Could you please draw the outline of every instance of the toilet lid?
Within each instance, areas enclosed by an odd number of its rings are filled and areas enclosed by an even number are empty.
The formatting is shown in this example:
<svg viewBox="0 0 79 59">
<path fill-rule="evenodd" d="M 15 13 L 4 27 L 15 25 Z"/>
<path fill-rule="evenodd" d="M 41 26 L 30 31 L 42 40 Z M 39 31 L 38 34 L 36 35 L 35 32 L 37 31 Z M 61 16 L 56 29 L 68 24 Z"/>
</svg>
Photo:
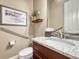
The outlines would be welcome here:
<svg viewBox="0 0 79 59">
<path fill-rule="evenodd" d="M 31 47 L 27 48 L 26 48 L 22 50 L 19 54 L 19 56 L 24 56 L 29 55 L 33 53 L 33 48 Z"/>
</svg>

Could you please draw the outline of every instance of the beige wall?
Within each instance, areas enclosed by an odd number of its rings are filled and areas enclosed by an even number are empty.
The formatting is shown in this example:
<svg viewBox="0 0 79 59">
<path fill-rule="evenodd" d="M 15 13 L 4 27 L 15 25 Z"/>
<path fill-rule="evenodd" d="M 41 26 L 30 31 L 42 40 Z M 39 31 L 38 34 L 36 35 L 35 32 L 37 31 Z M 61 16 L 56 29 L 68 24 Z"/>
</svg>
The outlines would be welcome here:
<svg viewBox="0 0 79 59">
<path fill-rule="evenodd" d="M 46 27 L 47 21 L 47 0 L 34 0 L 34 11 L 36 9 L 40 11 L 40 18 L 44 20 L 43 21 L 42 23 L 38 23 L 34 24 L 35 34 L 35 36 L 44 36 L 44 32 Z"/>
<path fill-rule="evenodd" d="M 58 1 L 54 0 L 56 1 L 52 0 L 53 1 L 49 2 L 50 6 L 49 4 L 50 8 L 49 10 L 50 14 L 48 18 L 49 20 L 49 27 L 59 28 L 59 27 L 63 26 L 64 16 L 64 0 L 59 0 L 61 1 L 56 0 Z M 49 17 L 50 17 L 50 18 L 49 19 Z"/>
<path fill-rule="evenodd" d="M 51 14 L 51 10 L 50 12 L 51 8 L 51 0 L 47 0 L 47 15 L 48 23 L 48 27 L 50 26 Z"/>
<path fill-rule="evenodd" d="M 9 59 L 7 58 L 17 54 L 20 50 L 28 46 L 29 42 L 29 40 L 28 39 L 24 39 L 19 37 L 14 36 L 10 34 L 8 34 L 4 32 L 0 31 L 0 35 L 1 33 L 0 38 L 0 59 Z M 27 12 L 28 16 L 27 23 L 27 27 L 17 26 L 0 26 L 0 27 L 4 27 L 5 28 L 13 31 L 21 34 L 27 36 L 29 36 L 29 23 L 30 25 L 29 19 L 30 21 L 29 16 L 33 9 L 33 0 L 0 0 L 0 4 L 4 5 L 17 9 L 22 10 Z M 16 40 L 16 44 L 11 48 L 10 49 L 6 49 L 9 41 L 11 41 L 12 40 Z"/>
</svg>

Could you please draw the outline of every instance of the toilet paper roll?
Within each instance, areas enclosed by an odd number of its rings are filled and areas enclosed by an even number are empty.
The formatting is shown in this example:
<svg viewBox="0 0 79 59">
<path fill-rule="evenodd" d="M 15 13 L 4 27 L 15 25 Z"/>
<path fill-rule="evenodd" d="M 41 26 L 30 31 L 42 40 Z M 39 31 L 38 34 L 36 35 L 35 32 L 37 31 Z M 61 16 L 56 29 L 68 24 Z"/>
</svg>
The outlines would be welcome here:
<svg viewBox="0 0 79 59">
<path fill-rule="evenodd" d="M 12 46 L 17 42 L 15 41 L 10 41 L 9 44 L 11 46 Z"/>
</svg>

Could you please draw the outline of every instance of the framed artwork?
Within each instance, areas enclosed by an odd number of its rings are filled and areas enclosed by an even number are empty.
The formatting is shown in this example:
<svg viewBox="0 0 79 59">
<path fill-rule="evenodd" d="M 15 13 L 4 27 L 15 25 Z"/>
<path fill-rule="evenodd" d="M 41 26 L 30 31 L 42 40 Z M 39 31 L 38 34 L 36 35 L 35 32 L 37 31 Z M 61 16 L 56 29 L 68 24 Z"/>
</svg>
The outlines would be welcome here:
<svg viewBox="0 0 79 59">
<path fill-rule="evenodd" d="M 27 13 L 23 11 L 19 10 L 9 7 L 1 5 L 0 6 L 0 24 L 3 25 L 7 25 L 20 26 L 26 26 L 27 22 Z"/>
</svg>

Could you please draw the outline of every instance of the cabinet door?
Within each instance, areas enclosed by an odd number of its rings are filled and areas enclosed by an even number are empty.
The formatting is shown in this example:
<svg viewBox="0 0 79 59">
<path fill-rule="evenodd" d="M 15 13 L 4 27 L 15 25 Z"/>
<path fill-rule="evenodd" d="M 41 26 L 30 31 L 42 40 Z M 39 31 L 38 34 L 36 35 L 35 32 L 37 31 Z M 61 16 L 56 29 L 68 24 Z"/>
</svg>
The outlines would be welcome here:
<svg viewBox="0 0 79 59">
<path fill-rule="evenodd" d="M 34 59 L 49 59 L 37 50 L 34 49 L 33 58 Z"/>
</svg>

